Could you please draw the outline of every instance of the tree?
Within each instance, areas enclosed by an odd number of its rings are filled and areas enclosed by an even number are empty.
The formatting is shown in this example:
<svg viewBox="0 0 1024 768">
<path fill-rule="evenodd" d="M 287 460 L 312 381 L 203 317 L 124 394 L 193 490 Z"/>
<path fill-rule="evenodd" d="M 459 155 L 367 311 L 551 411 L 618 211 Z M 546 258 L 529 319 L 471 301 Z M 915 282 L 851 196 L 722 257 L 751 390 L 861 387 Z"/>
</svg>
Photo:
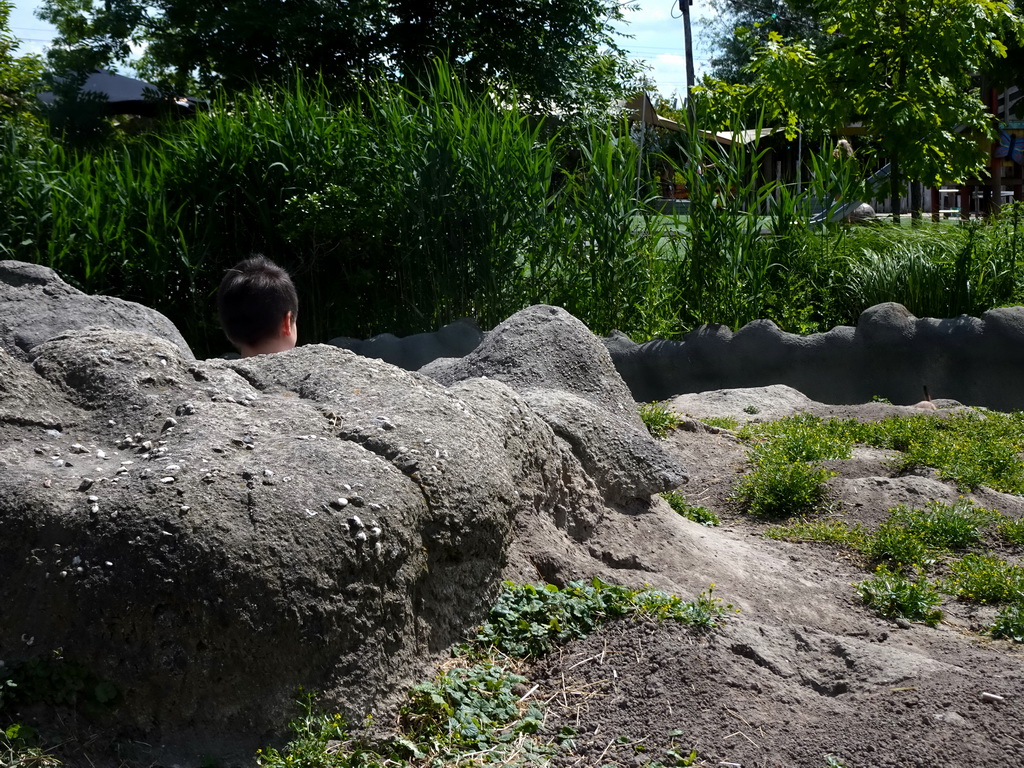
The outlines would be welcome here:
<svg viewBox="0 0 1024 768">
<path fill-rule="evenodd" d="M 730 83 L 750 83 L 753 78 L 748 68 L 756 51 L 768 41 L 769 34 L 774 33 L 784 38 L 819 41 L 824 37 L 818 19 L 817 4 L 812 0 L 710 0 L 716 14 L 708 23 L 716 53 L 710 59 L 710 74 L 714 79 Z"/>
<path fill-rule="evenodd" d="M 1007 53 L 1006 41 L 1017 40 L 1024 30 L 1021 20 L 1003 0 L 837 0 L 822 11 L 821 22 L 827 36 L 821 41 L 787 41 L 774 33 L 756 53 L 750 69 L 755 79 L 746 95 L 773 109 L 794 134 L 799 124 L 810 131 L 832 131 L 859 122 L 875 143 L 877 152 L 891 163 L 890 187 L 895 209 L 898 216 L 901 183 L 908 180 L 936 185 L 982 174 L 986 157 L 978 140 L 992 133 L 991 120 L 972 80 L 973 74 Z"/>
<path fill-rule="evenodd" d="M 460 68 L 464 81 L 489 90 L 513 84 L 535 104 L 578 105 L 580 94 L 607 93 L 630 71 L 625 56 L 613 42 L 611 23 L 622 18 L 622 6 L 613 0 L 521 0 L 497 6 L 470 0 L 240 0 L 219 4 L 190 0 L 108 0 L 102 5 L 89 0 L 45 0 L 41 15 L 58 28 L 57 58 L 73 52 L 88 63 L 132 62 L 132 46 L 146 46 L 138 65 L 147 76 L 181 91 L 192 79 L 208 90 L 220 87 L 233 92 L 258 82 L 284 82 L 298 74 L 322 76 L 336 89 L 376 75 L 412 82 L 428 71 L 428 61 L 441 56 Z"/>
<path fill-rule="evenodd" d="M 28 117 L 35 98 L 34 90 L 40 79 L 42 68 L 40 57 L 31 55 L 16 56 L 15 52 L 21 42 L 10 32 L 9 20 L 13 4 L 12 0 L 0 0 L 0 119 L 5 122 Z"/>
</svg>

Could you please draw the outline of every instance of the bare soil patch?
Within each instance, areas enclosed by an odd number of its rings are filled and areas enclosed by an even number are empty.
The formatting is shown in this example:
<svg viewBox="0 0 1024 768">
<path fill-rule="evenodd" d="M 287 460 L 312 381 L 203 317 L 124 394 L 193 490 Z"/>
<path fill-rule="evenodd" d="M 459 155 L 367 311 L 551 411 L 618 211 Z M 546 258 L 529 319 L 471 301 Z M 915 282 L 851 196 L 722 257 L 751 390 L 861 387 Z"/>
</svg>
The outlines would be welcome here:
<svg viewBox="0 0 1024 768">
<path fill-rule="evenodd" d="M 881 404 L 838 407 L 806 402 L 777 405 L 770 392 L 742 391 L 726 408 L 718 397 L 710 406 L 691 399 L 681 411 L 695 420 L 665 440 L 691 473 L 682 491 L 689 501 L 716 511 L 723 524 L 710 529 L 679 517 L 664 503 L 595 521 L 584 546 L 548 531 L 525 534 L 519 546 L 533 548 L 523 555 L 555 583 L 596 575 L 608 581 L 636 585 L 644 583 L 691 597 L 714 584 L 714 594 L 741 609 L 720 631 L 700 638 L 677 626 L 619 622 L 536 663 L 528 673 L 539 688 L 530 695 L 547 702 L 546 734 L 571 738 L 572 750 L 555 760 L 558 766 L 641 766 L 656 760 L 673 766 L 670 748 L 685 756 L 696 749 L 700 766 L 895 768 L 1024 766 L 1024 654 L 1021 647 L 981 635 L 996 609 L 945 602 L 946 619 L 935 628 L 879 618 L 860 602 L 853 584 L 869 575 L 857 555 L 825 545 L 773 541 L 762 536 L 767 524 L 742 513 L 730 498 L 734 483 L 746 470 L 745 449 L 730 432 L 703 428 L 698 420 L 714 414 L 757 419 L 743 407 L 774 418 L 796 410 L 865 420 L 907 410 Z M 847 461 L 830 463 L 833 516 L 874 528 L 897 503 L 921 506 L 931 499 L 955 500 L 961 492 L 927 471 L 897 477 L 888 466 L 886 452 L 863 448 Z M 983 505 L 1016 517 L 1024 512 L 1023 499 L 981 488 L 970 496 Z M 1024 562 L 1020 548 L 1003 548 L 998 555 L 1013 562 Z"/>
</svg>

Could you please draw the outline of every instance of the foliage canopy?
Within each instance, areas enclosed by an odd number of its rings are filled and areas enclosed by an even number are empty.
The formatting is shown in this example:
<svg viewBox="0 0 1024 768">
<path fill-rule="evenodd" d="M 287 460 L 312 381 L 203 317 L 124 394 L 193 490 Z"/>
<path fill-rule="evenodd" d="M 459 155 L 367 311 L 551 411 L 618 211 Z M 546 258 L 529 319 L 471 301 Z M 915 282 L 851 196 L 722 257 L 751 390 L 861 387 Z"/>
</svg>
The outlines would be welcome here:
<svg viewBox="0 0 1024 768">
<path fill-rule="evenodd" d="M 287 0 L 273 3 L 251 0 L 221 4 L 184 0 L 112 0 L 100 4 L 87 0 L 45 0 L 40 15 L 55 25 L 59 34 L 51 57 L 55 71 L 84 71 L 130 61 L 147 77 L 168 88 L 240 91 L 255 83 L 288 82 L 297 76 L 324 78 L 336 92 L 354 91 L 356 83 L 378 75 L 413 85 L 437 57 L 456 63 L 465 82 L 483 90 L 504 90 L 512 83 L 535 104 L 554 103 L 565 109 L 579 107 L 595 96 L 607 97 L 634 71 L 612 39 L 612 23 L 622 18 L 622 5 L 610 0 L 525 0 L 497 7 L 466 0 Z M 141 46 L 142 57 L 132 60 Z"/>
<path fill-rule="evenodd" d="M 929 0 L 838 0 L 820 8 L 819 22 L 824 36 L 785 37 L 773 30 L 756 50 L 749 67 L 754 83 L 737 89 L 721 82 L 715 88 L 765 106 L 794 135 L 800 128 L 815 136 L 859 124 L 874 141 L 874 151 L 892 163 L 891 190 L 895 198 L 904 179 L 936 186 L 983 174 L 985 157 L 978 140 L 991 132 L 991 120 L 974 81 L 975 73 L 991 67 L 1023 33 L 1022 20 L 1005 0 L 952 0 L 940 4 Z"/>
</svg>

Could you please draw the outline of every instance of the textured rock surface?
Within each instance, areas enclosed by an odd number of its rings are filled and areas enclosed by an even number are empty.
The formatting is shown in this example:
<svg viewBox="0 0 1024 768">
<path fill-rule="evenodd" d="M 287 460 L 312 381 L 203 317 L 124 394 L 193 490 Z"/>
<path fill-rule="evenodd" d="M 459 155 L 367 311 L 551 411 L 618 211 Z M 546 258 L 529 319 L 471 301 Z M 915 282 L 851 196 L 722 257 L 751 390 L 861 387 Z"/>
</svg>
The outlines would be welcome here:
<svg viewBox="0 0 1024 768">
<path fill-rule="evenodd" d="M 44 266 L 14 261 L 0 261 L 0 348 L 17 359 L 27 360 L 29 352 L 37 345 L 61 332 L 95 326 L 103 326 L 136 330 L 169 340 L 177 346 L 185 357 L 192 358 L 190 349 L 173 324 L 163 315 L 139 304 L 105 296 L 90 296 L 67 284 L 52 270 Z"/>
<path fill-rule="evenodd" d="M 326 345 L 238 361 L 192 361 L 169 341 L 131 332 L 92 329 L 61 334 L 33 348 L 31 365 L 0 352 L 0 658 L 11 664 L 62 649 L 64 656 L 120 690 L 119 725 L 148 743 L 162 745 L 184 760 L 253 749 L 288 720 L 298 685 L 325 691 L 328 702 L 356 715 L 378 706 L 479 619 L 495 592 L 518 515 L 557 519 L 564 529 L 604 508 L 593 484 L 572 455 L 519 395 L 498 381 L 472 380 L 445 389 L 430 379 Z"/>
<path fill-rule="evenodd" d="M 633 398 L 616 370 L 604 345 L 584 324 L 563 309 L 540 305 L 521 310 L 491 331 L 477 348 L 461 359 L 440 359 L 420 370 L 445 385 L 482 376 L 500 381 L 519 392 L 568 445 L 609 499 L 621 503 L 678 487 L 686 480 L 683 470 L 648 433 L 641 420 Z"/>
</svg>

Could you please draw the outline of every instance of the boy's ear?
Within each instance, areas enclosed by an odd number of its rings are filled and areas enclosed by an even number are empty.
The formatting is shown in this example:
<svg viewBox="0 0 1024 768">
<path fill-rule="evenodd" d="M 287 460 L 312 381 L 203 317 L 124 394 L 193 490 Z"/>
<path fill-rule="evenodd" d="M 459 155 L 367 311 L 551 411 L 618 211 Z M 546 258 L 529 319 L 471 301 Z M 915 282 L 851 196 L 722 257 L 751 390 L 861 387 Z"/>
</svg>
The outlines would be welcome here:
<svg viewBox="0 0 1024 768">
<path fill-rule="evenodd" d="M 293 322 L 293 315 L 291 311 L 288 311 L 283 318 L 279 331 L 280 336 L 286 336 L 290 335 Z"/>
</svg>

